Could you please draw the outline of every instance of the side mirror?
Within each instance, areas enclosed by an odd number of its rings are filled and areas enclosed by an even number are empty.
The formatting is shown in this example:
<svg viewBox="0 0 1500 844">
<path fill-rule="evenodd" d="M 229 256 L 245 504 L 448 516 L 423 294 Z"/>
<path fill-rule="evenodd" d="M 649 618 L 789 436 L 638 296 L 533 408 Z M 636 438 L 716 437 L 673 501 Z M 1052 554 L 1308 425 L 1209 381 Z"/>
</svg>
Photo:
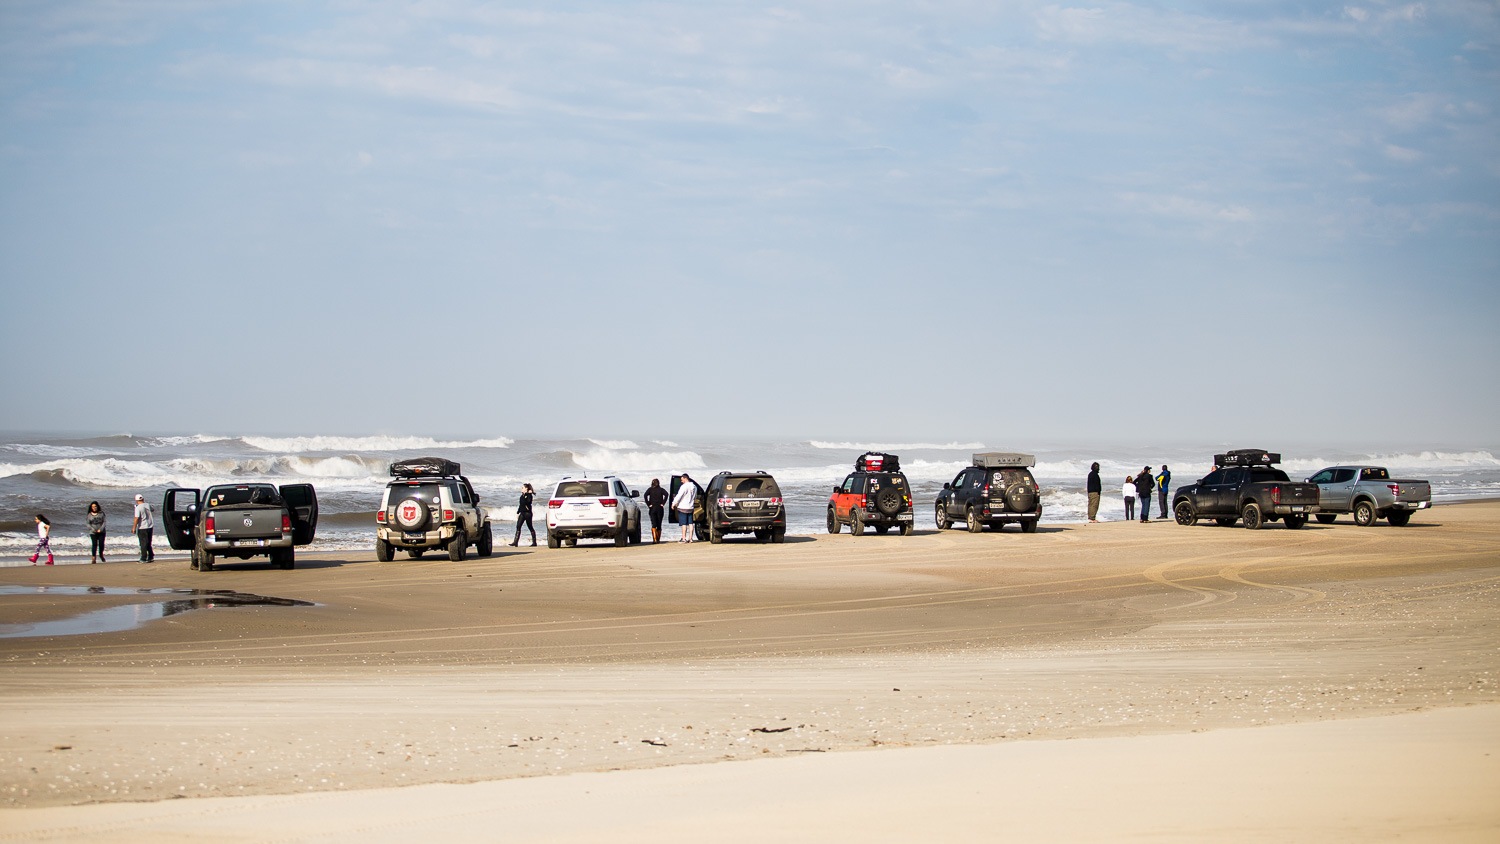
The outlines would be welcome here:
<svg viewBox="0 0 1500 844">
<path fill-rule="evenodd" d="M 945 482 L 943 485 L 943 490 L 951 490 L 951 484 Z"/>
<path fill-rule="evenodd" d="M 630 490 L 630 498 L 639 498 L 640 494 L 639 490 Z"/>
<path fill-rule="evenodd" d="M 196 503 L 192 503 L 186 508 L 185 512 L 190 515 L 196 515 L 198 512 L 200 506 Z"/>
<path fill-rule="evenodd" d="M 833 486 L 833 493 L 838 494 L 842 492 L 842 487 L 837 485 Z"/>
</svg>

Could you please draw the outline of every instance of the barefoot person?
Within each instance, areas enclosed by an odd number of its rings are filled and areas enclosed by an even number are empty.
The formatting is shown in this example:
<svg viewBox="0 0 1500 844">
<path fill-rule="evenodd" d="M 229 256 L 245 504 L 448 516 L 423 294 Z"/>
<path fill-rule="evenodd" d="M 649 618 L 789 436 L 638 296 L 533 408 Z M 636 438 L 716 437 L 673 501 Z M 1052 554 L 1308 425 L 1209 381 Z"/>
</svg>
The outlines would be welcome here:
<svg viewBox="0 0 1500 844">
<path fill-rule="evenodd" d="M 106 517 L 98 501 L 91 501 L 86 516 L 91 546 L 91 564 L 102 561 L 107 562 L 104 556 L 104 551 L 106 530 L 105 526 Z"/>
</svg>

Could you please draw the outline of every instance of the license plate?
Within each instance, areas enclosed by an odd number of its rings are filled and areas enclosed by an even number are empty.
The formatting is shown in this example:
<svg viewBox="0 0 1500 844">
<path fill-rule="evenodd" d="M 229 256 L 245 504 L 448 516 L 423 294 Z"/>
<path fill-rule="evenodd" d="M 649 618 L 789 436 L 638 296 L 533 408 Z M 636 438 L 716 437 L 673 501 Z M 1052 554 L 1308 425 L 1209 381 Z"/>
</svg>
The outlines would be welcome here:
<svg viewBox="0 0 1500 844">
<path fill-rule="evenodd" d="M 235 540 L 231 542 L 231 545 L 235 547 L 258 546 L 264 546 L 266 540 L 262 539 L 248 539 L 246 540 Z"/>
<path fill-rule="evenodd" d="M 899 521 L 914 521 L 914 513 L 901 513 L 903 514 L 898 514 L 897 519 Z"/>
<path fill-rule="evenodd" d="M 575 510 L 584 510 L 589 509 L 592 505 L 587 502 L 574 502 L 571 507 Z"/>
<path fill-rule="evenodd" d="M 421 532 L 403 532 L 403 539 L 409 542 L 422 542 L 425 538 L 425 534 Z"/>
<path fill-rule="evenodd" d="M 1292 512 L 1304 512 L 1307 508 L 1302 505 L 1295 505 L 1290 508 Z"/>
<path fill-rule="evenodd" d="M 740 504 L 742 508 L 748 510 L 759 510 L 762 506 L 762 502 L 758 501 L 744 501 Z"/>
</svg>

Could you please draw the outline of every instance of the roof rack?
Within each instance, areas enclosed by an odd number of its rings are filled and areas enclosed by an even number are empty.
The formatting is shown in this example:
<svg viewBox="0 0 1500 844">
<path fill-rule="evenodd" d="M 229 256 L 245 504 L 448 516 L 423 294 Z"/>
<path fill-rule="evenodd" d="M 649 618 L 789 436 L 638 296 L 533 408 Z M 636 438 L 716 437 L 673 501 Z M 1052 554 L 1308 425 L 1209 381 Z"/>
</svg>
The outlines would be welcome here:
<svg viewBox="0 0 1500 844">
<path fill-rule="evenodd" d="M 1253 466 L 1262 465 L 1269 466 L 1281 462 L 1281 454 L 1257 449 L 1240 449 L 1214 455 L 1214 465 L 1221 467 L 1236 466 Z"/>
<path fill-rule="evenodd" d="M 855 460 L 855 471 L 884 472 L 900 472 L 899 457 L 894 454 L 875 452 L 868 452 Z"/>
<path fill-rule="evenodd" d="M 984 468 L 989 469 L 996 468 L 1033 467 L 1037 464 L 1034 455 L 1022 453 L 1002 452 L 984 452 L 972 454 L 972 465 L 977 468 Z"/>
<path fill-rule="evenodd" d="M 392 477 L 405 478 L 415 477 L 459 475 L 462 471 L 459 463 L 441 457 L 421 457 L 398 461 L 390 463 L 389 472 Z"/>
</svg>

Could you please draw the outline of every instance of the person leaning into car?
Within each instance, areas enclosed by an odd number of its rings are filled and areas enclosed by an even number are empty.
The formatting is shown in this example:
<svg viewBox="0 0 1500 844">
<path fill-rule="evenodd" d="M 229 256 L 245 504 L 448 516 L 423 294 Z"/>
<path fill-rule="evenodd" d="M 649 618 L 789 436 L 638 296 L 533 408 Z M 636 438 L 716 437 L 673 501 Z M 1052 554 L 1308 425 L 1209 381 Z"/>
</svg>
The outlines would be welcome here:
<svg viewBox="0 0 1500 844">
<path fill-rule="evenodd" d="M 694 542 L 695 538 L 692 533 L 694 507 L 696 496 L 696 486 L 688 474 L 684 472 L 681 477 L 681 485 L 677 494 L 671 503 L 681 529 L 681 537 L 678 542 Z"/>
<path fill-rule="evenodd" d="M 666 489 L 662 488 L 658 479 L 653 478 L 649 487 L 642 496 L 647 506 L 651 525 L 652 543 L 656 544 L 660 542 L 662 524 L 666 506 L 668 503 L 669 495 Z"/>
</svg>

